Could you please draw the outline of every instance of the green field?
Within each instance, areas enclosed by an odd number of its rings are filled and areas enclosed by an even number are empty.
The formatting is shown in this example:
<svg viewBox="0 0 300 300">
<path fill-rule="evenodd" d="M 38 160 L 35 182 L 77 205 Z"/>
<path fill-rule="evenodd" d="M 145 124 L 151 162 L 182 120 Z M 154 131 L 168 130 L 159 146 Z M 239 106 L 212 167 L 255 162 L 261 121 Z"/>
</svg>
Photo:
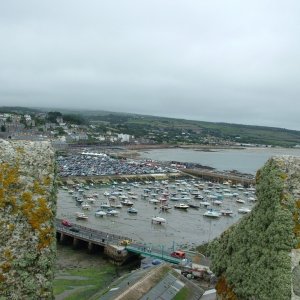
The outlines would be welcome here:
<svg viewBox="0 0 300 300">
<path fill-rule="evenodd" d="M 61 299 L 70 300 L 75 300 L 88 299 L 101 290 L 108 286 L 115 278 L 115 266 L 104 266 L 100 268 L 96 268 L 72 269 L 66 270 L 62 273 L 57 276 L 54 281 L 54 295 L 57 296 L 61 295 Z"/>
</svg>

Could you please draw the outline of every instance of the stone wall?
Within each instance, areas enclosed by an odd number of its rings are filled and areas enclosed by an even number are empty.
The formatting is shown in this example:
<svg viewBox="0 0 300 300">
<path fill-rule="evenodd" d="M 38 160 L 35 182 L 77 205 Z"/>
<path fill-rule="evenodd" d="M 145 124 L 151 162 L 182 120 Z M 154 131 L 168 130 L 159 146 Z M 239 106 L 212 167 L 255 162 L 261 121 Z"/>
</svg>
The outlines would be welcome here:
<svg viewBox="0 0 300 300">
<path fill-rule="evenodd" d="M 53 277 L 53 268 L 56 250 L 54 221 L 56 208 L 55 167 L 55 161 L 54 152 L 48 142 L 40 142 L 10 141 L 0 140 L 0 261 L 0 299 L 53 299 L 52 283 Z"/>
<path fill-rule="evenodd" d="M 300 282 L 300 278 L 295 278 L 299 272 L 293 271 L 291 255 L 294 249 L 300 249 L 300 157 L 283 156 L 271 158 L 257 173 L 256 184 L 258 202 L 249 215 L 223 233 L 221 237 L 213 241 L 210 246 L 210 250 L 212 261 L 212 269 L 219 278 L 216 288 L 220 299 L 256 299 L 260 300 L 269 299 L 275 300 L 290 299 L 296 299 L 298 290 L 294 288 L 292 282 Z"/>
</svg>

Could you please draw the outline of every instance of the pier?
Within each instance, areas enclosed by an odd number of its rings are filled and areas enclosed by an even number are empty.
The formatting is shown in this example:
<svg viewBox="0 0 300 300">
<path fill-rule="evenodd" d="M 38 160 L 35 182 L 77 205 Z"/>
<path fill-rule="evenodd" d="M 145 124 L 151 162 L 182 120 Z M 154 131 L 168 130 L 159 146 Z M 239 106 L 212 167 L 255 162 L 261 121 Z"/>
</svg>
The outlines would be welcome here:
<svg viewBox="0 0 300 300">
<path fill-rule="evenodd" d="M 246 187 L 247 186 L 255 185 L 255 179 L 244 176 L 236 175 L 228 173 L 225 173 L 208 170 L 198 169 L 180 169 L 181 172 L 190 175 L 199 177 L 205 180 L 210 180 L 218 182 L 230 181 L 233 184 L 237 184 L 239 183 Z"/>
</svg>

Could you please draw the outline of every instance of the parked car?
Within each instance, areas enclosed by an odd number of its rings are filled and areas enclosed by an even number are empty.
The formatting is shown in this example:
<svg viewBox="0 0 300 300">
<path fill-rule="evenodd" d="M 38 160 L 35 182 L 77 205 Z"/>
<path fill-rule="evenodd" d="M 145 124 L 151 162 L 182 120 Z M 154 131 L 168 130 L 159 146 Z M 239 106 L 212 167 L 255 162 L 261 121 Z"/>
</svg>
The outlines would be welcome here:
<svg viewBox="0 0 300 300">
<path fill-rule="evenodd" d="M 75 227 L 71 227 L 70 230 L 70 231 L 75 232 L 79 232 L 80 230 L 79 229 Z"/>
<path fill-rule="evenodd" d="M 64 219 L 64 220 L 61 221 L 61 224 L 64 226 L 68 227 L 72 227 L 72 225 L 70 221 Z"/>
<path fill-rule="evenodd" d="M 152 264 L 154 265 L 158 265 L 161 264 L 161 260 L 157 259 L 153 259 L 155 260 L 152 260 Z"/>
<path fill-rule="evenodd" d="M 187 256 L 186 255 L 184 251 L 181 251 L 177 250 L 179 251 L 175 251 L 170 254 L 171 256 L 176 258 L 183 259 Z"/>
<path fill-rule="evenodd" d="M 122 240 L 121 242 L 120 240 L 120 245 L 125 246 L 126 246 L 130 244 L 130 241 L 128 240 Z"/>
</svg>

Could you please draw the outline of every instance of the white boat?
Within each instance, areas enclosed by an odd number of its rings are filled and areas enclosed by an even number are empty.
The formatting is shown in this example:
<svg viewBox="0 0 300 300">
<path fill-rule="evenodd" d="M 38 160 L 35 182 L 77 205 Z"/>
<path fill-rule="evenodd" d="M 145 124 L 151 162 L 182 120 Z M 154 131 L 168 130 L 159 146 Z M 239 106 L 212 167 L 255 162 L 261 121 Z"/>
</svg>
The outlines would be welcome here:
<svg viewBox="0 0 300 300">
<path fill-rule="evenodd" d="M 238 209 L 238 212 L 244 214 L 250 213 L 251 211 L 251 209 L 246 207 L 242 207 Z"/>
<path fill-rule="evenodd" d="M 220 200 L 215 200 L 214 199 L 213 204 L 216 205 L 220 206 L 223 202 Z"/>
<path fill-rule="evenodd" d="M 232 210 L 228 209 L 223 209 L 220 211 L 221 215 L 226 216 L 232 216 L 233 212 Z"/>
<path fill-rule="evenodd" d="M 158 224 L 162 224 L 166 223 L 166 219 L 165 219 L 161 217 L 155 216 L 156 217 L 152 217 L 152 223 Z"/>
<path fill-rule="evenodd" d="M 170 201 L 179 201 L 182 199 L 178 197 L 172 197 L 171 196 Z"/>
<path fill-rule="evenodd" d="M 249 197 L 248 200 L 252 202 L 255 202 L 257 199 L 254 197 Z"/>
<path fill-rule="evenodd" d="M 174 205 L 174 208 L 186 210 L 189 208 L 189 205 L 187 205 L 183 203 L 179 203 L 179 204 Z"/>
<path fill-rule="evenodd" d="M 160 200 L 154 199 L 150 199 L 149 202 L 155 204 L 160 203 Z"/>
<path fill-rule="evenodd" d="M 237 199 L 236 200 L 237 203 L 241 203 L 241 204 L 245 203 L 245 200 L 239 198 Z"/>
<path fill-rule="evenodd" d="M 82 209 L 86 210 L 90 210 L 91 209 L 91 205 L 90 205 L 86 203 L 82 203 L 81 205 Z"/>
<path fill-rule="evenodd" d="M 199 205 L 192 203 L 188 203 L 188 206 L 195 209 L 199 209 L 201 207 Z"/>
<path fill-rule="evenodd" d="M 119 212 L 119 211 L 112 209 L 108 209 L 107 211 L 107 215 L 112 216 L 118 216 Z"/>
<path fill-rule="evenodd" d="M 171 209 L 172 209 L 172 207 L 166 204 L 167 205 L 163 205 L 159 208 L 163 211 L 167 211 Z"/>
<path fill-rule="evenodd" d="M 232 197 L 233 197 L 233 193 L 227 193 L 229 192 L 225 193 L 224 194 L 223 193 L 224 197 L 229 197 L 227 198 Z"/>
<path fill-rule="evenodd" d="M 217 211 L 211 210 L 207 210 L 203 215 L 203 216 L 208 217 L 214 218 L 218 218 L 222 215 Z"/>
<path fill-rule="evenodd" d="M 96 199 L 93 197 L 87 197 L 86 200 L 87 201 L 93 204 L 94 202 L 95 204 Z"/>
<path fill-rule="evenodd" d="M 137 209 L 136 209 L 132 207 L 131 207 L 129 208 L 128 208 L 127 212 L 131 214 L 137 214 L 138 213 Z"/>
<path fill-rule="evenodd" d="M 81 212 L 76 212 L 76 217 L 77 219 L 86 220 L 88 219 L 88 216 Z"/>
<path fill-rule="evenodd" d="M 105 209 L 107 209 L 111 207 L 111 205 L 107 203 L 102 203 L 100 206 L 100 208 Z"/>
<path fill-rule="evenodd" d="M 106 216 L 107 214 L 105 211 L 99 210 L 95 212 L 95 216 L 102 217 Z"/>
<path fill-rule="evenodd" d="M 120 201 L 122 205 L 127 206 L 132 206 L 134 203 L 131 201 L 127 199 L 122 200 L 124 201 Z"/>
<path fill-rule="evenodd" d="M 210 202 L 204 201 L 200 201 L 199 204 L 205 207 L 207 207 L 211 205 Z"/>
</svg>

